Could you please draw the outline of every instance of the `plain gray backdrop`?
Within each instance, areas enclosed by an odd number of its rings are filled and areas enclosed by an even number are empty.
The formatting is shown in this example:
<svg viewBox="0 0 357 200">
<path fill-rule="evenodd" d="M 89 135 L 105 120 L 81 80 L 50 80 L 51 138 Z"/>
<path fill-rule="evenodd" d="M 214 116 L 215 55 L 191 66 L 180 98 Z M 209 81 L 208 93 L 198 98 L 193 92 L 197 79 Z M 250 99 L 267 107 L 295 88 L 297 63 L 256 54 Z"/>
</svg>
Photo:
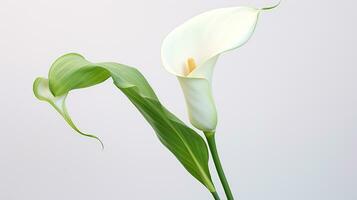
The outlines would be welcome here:
<svg viewBox="0 0 357 200">
<path fill-rule="evenodd" d="M 60 116 L 47 104 L 36 100 L 32 93 L 32 81 L 39 76 L 46 77 L 51 63 L 64 53 L 77 52 L 94 62 L 113 61 L 135 66 L 145 75 L 164 105 L 187 122 L 187 117 L 183 97 L 177 79 L 162 68 L 160 57 L 160 48 L 162 39 L 175 27 L 191 17 L 204 11 L 220 7 L 246 5 L 261 7 L 277 2 L 264 0 L 154 0 L 128 1 L 116 0 L 87 1 L 63 0 L 59 1 L 39 0 L 26 1 L 0 0 L 0 52 L 1 64 L 0 93 L 0 200 L 140 200 L 144 199 L 171 200 L 207 200 L 212 198 L 205 188 L 189 175 L 170 152 L 161 144 L 148 124 L 122 93 L 111 84 L 111 80 L 95 87 L 72 92 L 68 99 L 68 108 L 76 124 L 86 132 L 97 134 L 105 143 L 106 149 L 101 152 L 100 145 L 94 140 L 82 137 L 72 131 Z M 219 115 L 217 142 L 225 170 L 237 199 L 244 200 L 356 200 L 357 167 L 356 150 L 357 113 L 356 10 L 356 1 L 319 0 L 285 0 L 276 10 L 261 14 L 255 34 L 247 44 L 240 49 L 221 55 L 215 70 L 213 87 Z M 223 199 L 223 193 L 213 169 L 214 179 Z"/>
</svg>

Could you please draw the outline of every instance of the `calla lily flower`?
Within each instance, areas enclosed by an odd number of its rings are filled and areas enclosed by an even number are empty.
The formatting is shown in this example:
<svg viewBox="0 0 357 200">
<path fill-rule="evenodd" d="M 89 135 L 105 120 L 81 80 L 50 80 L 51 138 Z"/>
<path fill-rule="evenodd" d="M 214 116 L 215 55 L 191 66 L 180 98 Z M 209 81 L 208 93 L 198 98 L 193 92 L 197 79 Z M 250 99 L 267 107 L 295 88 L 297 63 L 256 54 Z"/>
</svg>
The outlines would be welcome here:
<svg viewBox="0 0 357 200">
<path fill-rule="evenodd" d="M 271 9 L 278 5 L 267 8 L 259 9 L 248 7 L 234 7 L 215 9 L 196 16 L 190 19 L 169 33 L 163 42 L 161 52 L 162 61 L 163 65 L 167 71 L 177 76 L 183 91 L 191 124 L 202 131 L 209 132 L 215 131 L 217 123 L 217 114 L 213 96 L 212 95 L 211 87 L 213 70 L 219 56 L 223 53 L 237 48 L 246 43 L 253 33 L 256 26 L 259 15 L 261 11 Z"/>
</svg>

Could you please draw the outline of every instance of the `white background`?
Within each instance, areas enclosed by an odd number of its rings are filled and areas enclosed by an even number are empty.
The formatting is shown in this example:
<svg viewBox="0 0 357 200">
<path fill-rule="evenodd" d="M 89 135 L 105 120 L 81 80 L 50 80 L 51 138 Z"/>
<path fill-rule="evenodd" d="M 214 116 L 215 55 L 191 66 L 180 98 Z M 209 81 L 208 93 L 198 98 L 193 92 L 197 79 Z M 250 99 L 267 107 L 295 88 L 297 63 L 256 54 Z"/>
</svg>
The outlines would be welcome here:
<svg viewBox="0 0 357 200">
<path fill-rule="evenodd" d="M 103 84 L 87 89 L 72 92 L 68 99 L 68 108 L 78 126 L 86 132 L 95 133 L 103 139 L 107 149 L 101 151 L 98 142 L 80 136 L 70 129 L 63 120 L 50 106 L 35 99 L 32 93 L 32 81 L 39 76 L 46 76 L 52 62 L 63 53 L 79 52 L 93 62 L 114 61 L 138 67 L 150 82 L 164 104 L 181 118 L 187 120 L 183 97 L 177 79 L 165 71 L 160 62 L 160 47 L 162 39 L 175 27 L 191 17 L 204 11 L 220 7 L 244 5 L 261 6 L 272 5 L 273 1 L 223 0 L 140 0 L 62 1 L 34 0 L 30 1 L 0 0 L 0 93 L 0 200 L 140 200 L 144 199 L 181 200 L 185 199 L 200 200 L 212 199 L 206 189 L 187 173 L 170 152 L 159 142 L 153 131 L 122 93 L 115 88 L 109 80 Z M 215 70 L 213 88 L 219 114 L 217 141 L 225 169 L 233 191 L 238 200 L 357 200 L 356 188 L 357 168 L 356 149 L 357 114 L 356 9 L 357 5 L 354 1 L 308 0 L 293 1 L 286 0 L 276 10 L 262 14 L 254 36 L 244 47 L 221 56 Z M 215 174 L 214 179 L 223 199 L 222 190 Z"/>
</svg>

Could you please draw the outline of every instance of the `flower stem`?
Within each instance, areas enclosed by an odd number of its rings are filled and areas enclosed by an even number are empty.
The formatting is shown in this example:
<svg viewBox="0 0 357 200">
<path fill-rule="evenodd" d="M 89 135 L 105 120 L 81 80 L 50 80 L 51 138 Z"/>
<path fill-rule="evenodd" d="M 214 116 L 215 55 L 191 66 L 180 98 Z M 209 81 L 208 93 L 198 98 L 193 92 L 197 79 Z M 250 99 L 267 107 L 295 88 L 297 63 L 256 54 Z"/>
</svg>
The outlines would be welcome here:
<svg viewBox="0 0 357 200">
<path fill-rule="evenodd" d="M 225 175 L 221 164 L 217 150 L 215 139 L 215 132 L 204 132 L 205 135 L 208 143 L 213 160 L 218 174 L 223 187 L 227 198 L 227 200 L 234 200 L 232 193 Z"/>
<path fill-rule="evenodd" d="M 211 192 L 215 200 L 220 200 L 220 198 L 217 192 Z"/>
</svg>

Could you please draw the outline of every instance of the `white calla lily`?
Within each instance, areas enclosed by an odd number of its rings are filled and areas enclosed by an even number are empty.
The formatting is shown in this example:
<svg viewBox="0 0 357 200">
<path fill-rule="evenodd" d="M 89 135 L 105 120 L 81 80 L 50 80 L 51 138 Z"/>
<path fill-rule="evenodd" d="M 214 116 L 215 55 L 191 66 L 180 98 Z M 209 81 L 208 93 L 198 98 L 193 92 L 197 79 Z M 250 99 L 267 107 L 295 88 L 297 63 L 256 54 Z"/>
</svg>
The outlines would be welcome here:
<svg viewBox="0 0 357 200">
<path fill-rule="evenodd" d="M 257 9 L 249 7 L 231 7 L 212 10 L 193 17 L 169 33 L 163 42 L 161 52 L 162 62 L 167 71 L 177 76 L 183 91 L 185 97 L 189 118 L 193 126 L 203 131 L 210 132 L 215 130 L 217 123 L 217 114 L 211 90 L 212 77 L 213 69 L 218 58 L 222 53 L 239 47 L 245 43 L 251 36 L 254 31 L 260 12 L 272 8 Z"/>
</svg>

